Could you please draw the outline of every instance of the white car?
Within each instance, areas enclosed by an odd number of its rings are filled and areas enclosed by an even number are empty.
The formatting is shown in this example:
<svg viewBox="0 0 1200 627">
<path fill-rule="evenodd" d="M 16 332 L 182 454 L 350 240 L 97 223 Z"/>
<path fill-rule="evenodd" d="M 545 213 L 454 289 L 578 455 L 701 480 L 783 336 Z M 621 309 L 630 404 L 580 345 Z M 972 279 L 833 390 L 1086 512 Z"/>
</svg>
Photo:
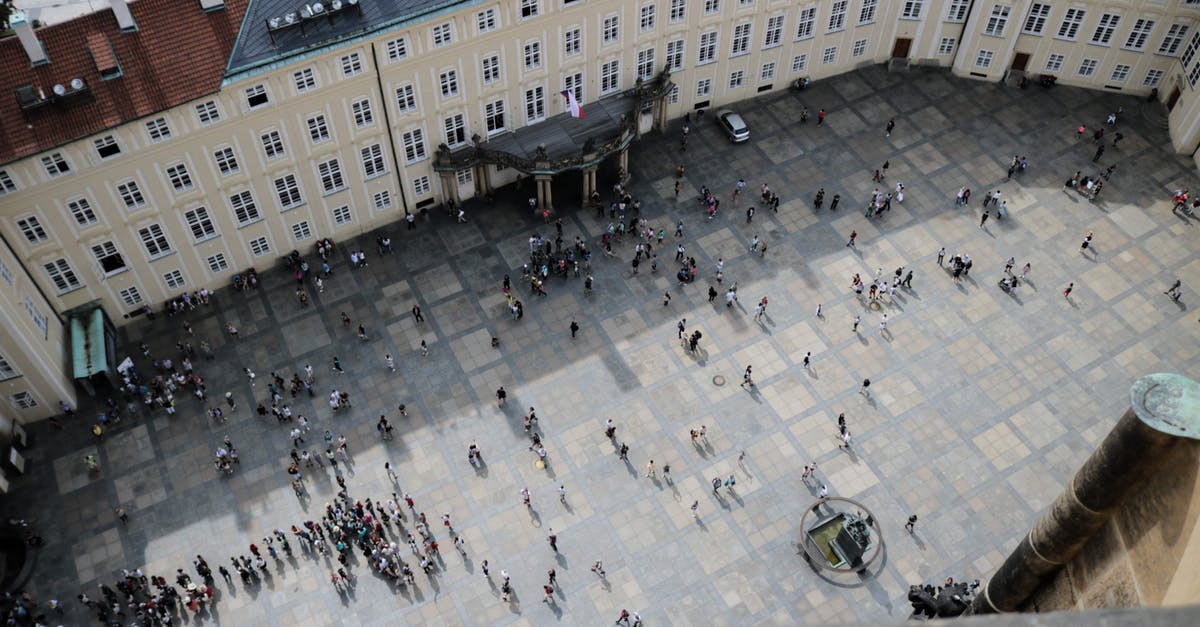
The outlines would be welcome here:
<svg viewBox="0 0 1200 627">
<path fill-rule="evenodd" d="M 750 137 L 750 132 L 748 126 L 740 115 L 730 110 L 726 109 L 718 112 L 716 118 L 718 123 L 731 142 L 736 143 L 747 141 Z"/>
</svg>

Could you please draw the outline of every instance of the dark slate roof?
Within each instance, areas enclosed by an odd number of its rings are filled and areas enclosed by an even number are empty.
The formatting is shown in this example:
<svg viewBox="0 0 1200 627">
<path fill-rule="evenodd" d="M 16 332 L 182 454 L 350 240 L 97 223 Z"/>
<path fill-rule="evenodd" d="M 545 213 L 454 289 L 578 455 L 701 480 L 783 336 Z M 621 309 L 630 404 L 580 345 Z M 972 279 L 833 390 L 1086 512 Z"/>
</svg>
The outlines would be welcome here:
<svg viewBox="0 0 1200 627">
<path fill-rule="evenodd" d="M 434 13 L 456 5 L 469 4 L 471 0 L 358 0 L 356 5 L 350 4 L 355 0 L 250 0 L 245 19 L 227 66 L 226 75 L 237 74 L 280 59 L 289 57 Z M 289 14 L 297 14 L 297 25 L 276 29 L 269 27 L 269 19 L 283 17 Z M 322 17 L 299 18 L 304 7 L 322 4 Z M 335 3 L 340 3 L 340 8 L 335 10 Z"/>
<path fill-rule="evenodd" d="M 573 118 L 567 113 L 560 113 L 540 123 L 520 128 L 493 138 L 483 145 L 487 149 L 504 151 L 522 158 L 532 159 L 539 144 L 545 144 L 548 159 L 556 160 L 579 155 L 586 141 L 590 138 L 599 143 L 609 140 L 620 131 L 620 119 L 622 115 L 632 115 L 637 98 L 631 92 L 584 104 L 584 118 Z M 555 97 L 562 98 L 556 92 Z"/>
</svg>

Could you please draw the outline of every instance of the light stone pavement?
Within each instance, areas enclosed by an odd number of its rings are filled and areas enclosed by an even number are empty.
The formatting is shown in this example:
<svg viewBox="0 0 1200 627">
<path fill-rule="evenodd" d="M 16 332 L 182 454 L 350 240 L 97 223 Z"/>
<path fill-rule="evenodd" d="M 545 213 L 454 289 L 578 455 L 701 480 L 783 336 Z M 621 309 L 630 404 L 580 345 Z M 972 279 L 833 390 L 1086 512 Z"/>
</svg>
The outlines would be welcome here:
<svg viewBox="0 0 1200 627">
<path fill-rule="evenodd" d="M 467 559 L 457 556 L 441 532 L 445 567 L 410 590 L 393 591 L 358 559 L 355 590 L 340 596 L 328 583 L 328 567 L 304 556 L 287 562 L 259 587 L 219 586 L 213 617 L 232 625 L 600 624 L 623 609 L 639 610 L 648 625 L 865 622 L 907 616 L 906 585 L 954 577 L 987 578 L 1127 407 L 1130 382 L 1147 372 L 1194 372 L 1198 353 L 1194 286 L 1200 286 L 1193 222 L 1171 213 L 1170 190 L 1199 185 L 1190 160 L 1169 153 L 1161 108 L 1129 97 L 1061 87 L 1023 90 L 926 71 L 898 75 L 872 68 L 738 105 L 753 130 L 752 142 L 730 146 L 708 116 L 693 123 L 688 151 L 679 153 L 678 120 L 664 136 L 648 135 L 632 149 L 633 188 L 653 226 L 667 230 L 659 272 L 630 275 L 631 243 L 621 244 L 616 260 L 599 255 L 598 239 L 607 222 L 590 210 L 564 210 L 566 241 L 582 234 L 595 249 L 596 292 L 585 295 L 580 279 L 550 278 L 547 297 L 533 297 L 518 279 L 531 231 L 554 234 L 521 209 L 528 190 L 504 190 L 494 205 L 467 203 L 468 224 L 454 224 L 437 211 L 415 231 L 392 227 L 397 253 L 380 259 L 367 233 L 370 267 L 353 272 L 342 257 L 311 308 L 297 308 L 290 277 L 264 268 L 262 287 L 245 295 L 226 291 L 186 318 L 215 347 L 216 361 L 196 363 L 214 397 L 231 390 L 240 402 L 228 425 L 212 426 L 193 399 L 181 397 L 179 414 L 125 421 L 101 444 L 88 439 L 89 407 L 62 432 L 35 424 L 31 471 L 4 500 L 4 513 L 29 516 L 48 539 L 30 588 L 38 598 L 71 598 L 129 567 L 167 575 L 202 552 L 215 567 L 274 529 L 317 516 L 336 488 L 329 473 L 310 473 L 307 513 L 286 480 L 287 427 L 253 416 L 251 395 L 262 400 L 271 370 L 289 375 L 310 361 L 318 372 L 317 397 L 293 401 L 295 410 L 350 440 L 354 462 L 346 475 L 352 496 L 386 498 L 392 490 L 382 464 L 390 459 L 403 486 L 432 520 L 449 511 L 466 541 Z M 801 467 L 814 460 L 832 492 L 869 506 L 882 524 L 885 555 L 864 579 L 819 576 L 798 554 L 799 518 L 815 496 L 800 480 Z M 849 290 L 851 275 L 913 268 L 914 286 L 869 307 Z M 130 355 L 143 340 L 165 356 L 182 337 L 178 321 L 160 317 L 121 330 Z M 890 160 L 887 185 L 906 184 L 906 200 L 878 219 L 863 218 L 873 169 Z M 1075 125 L 1096 125 L 1123 103 L 1122 143 L 1093 165 L 1093 142 L 1074 139 Z M 682 218 L 688 252 L 699 260 L 699 284 L 680 288 L 673 279 L 673 224 Z M 1061 187 L 1074 170 L 1095 173 L 1112 162 L 1119 166 L 1095 204 Z M 552 464 L 539 471 L 521 427 L 521 409 L 536 406 Z M 733 311 L 705 297 L 718 256 L 742 300 Z M 217 476 L 209 459 L 227 432 L 239 447 L 243 464 L 232 477 Z M 975 268 L 960 284 L 934 263 L 937 247 L 969 253 Z M 481 560 L 512 573 L 517 602 L 506 604 L 478 572 Z M 783 197 L 778 215 L 761 209 L 749 225 L 741 212 L 764 181 Z M 981 196 L 1000 183 L 1010 214 L 978 229 Z M 1034 271 L 1012 296 L 995 285 L 1010 254 Z M 504 273 L 511 274 L 527 315 L 514 323 L 498 290 Z M 707 223 L 695 199 L 704 184 L 724 199 L 718 218 Z M 690 355 L 675 338 L 680 317 L 704 334 L 700 352 Z M 350 392 L 355 408 L 334 417 L 323 399 L 333 385 Z M 844 411 L 855 440 L 852 454 L 837 449 L 835 417 Z M 609 417 L 632 450 L 623 464 L 602 431 Z M 541 584 L 549 567 L 558 568 L 557 605 L 541 604 Z M 337 321 L 340 310 L 365 323 L 372 338 L 363 344 Z M 385 412 L 398 428 L 394 441 L 379 442 L 374 420 Z M 734 473 L 737 493 L 713 497 L 709 480 Z M 642 477 L 650 459 L 671 466 L 672 483 Z M 1031 169 L 1004 182 L 1009 157 L 1027 154 Z M 476 471 L 465 460 L 472 439 L 481 445 L 487 467 Z M 1176 275 L 1186 284 L 1180 305 L 1161 294 Z M 970 208 L 955 208 L 952 195 L 964 183 L 974 191 Z M 554 192 L 559 202 L 579 197 L 570 174 Z M 748 392 L 737 385 L 745 365 L 753 364 L 758 387 Z M 728 197 L 739 174 L 750 189 L 736 209 Z M 771 302 L 762 324 L 753 320 L 752 305 L 765 294 Z M 688 166 L 678 202 L 672 194 L 677 163 Z M 770 245 L 765 258 L 747 252 L 755 233 Z M 89 477 L 80 460 L 97 453 L 102 471 Z M 709 441 L 694 447 L 687 432 L 705 424 Z M 407 312 L 417 301 L 428 321 L 418 327 Z M 1092 255 L 1078 252 L 1087 231 L 1095 232 Z M 493 400 L 499 384 L 510 392 L 504 411 Z M 331 355 L 340 355 L 348 374 L 330 373 Z M 910 512 L 921 517 L 912 537 L 902 527 Z M 255 368 L 260 385 L 249 388 L 241 367 Z M 533 492 L 532 513 L 519 502 L 523 485 Z M 826 207 L 813 210 L 812 194 L 823 185 Z M 597 558 L 605 562 L 606 581 L 588 571 Z M 227 321 L 241 329 L 237 342 L 220 332 Z M 815 117 L 806 127 L 797 122 L 803 102 Z M 131 514 L 127 526 L 112 517 L 118 503 Z M 546 545 L 551 527 L 559 536 L 559 556 Z M 870 400 L 857 393 L 862 378 L 872 379 Z M 859 232 L 857 251 L 843 246 L 850 230 Z M 384 369 L 384 353 L 397 357 L 398 373 Z M 886 338 L 877 329 L 882 312 L 891 318 Z M 814 123 L 819 106 L 830 112 L 823 128 Z M 850 332 L 853 315 L 864 316 L 860 334 Z M 572 318 L 583 328 L 573 341 L 567 329 Z M 560 483 L 569 491 L 567 507 L 556 499 Z M 700 522 L 694 522 L 688 505 L 699 499 Z M 891 115 L 897 127 L 889 139 L 882 130 Z M 827 208 L 835 192 L 843 197 L 836 213 Z M 1074 280 L 1070 302 L 1060 291 Z"/>
</svg>

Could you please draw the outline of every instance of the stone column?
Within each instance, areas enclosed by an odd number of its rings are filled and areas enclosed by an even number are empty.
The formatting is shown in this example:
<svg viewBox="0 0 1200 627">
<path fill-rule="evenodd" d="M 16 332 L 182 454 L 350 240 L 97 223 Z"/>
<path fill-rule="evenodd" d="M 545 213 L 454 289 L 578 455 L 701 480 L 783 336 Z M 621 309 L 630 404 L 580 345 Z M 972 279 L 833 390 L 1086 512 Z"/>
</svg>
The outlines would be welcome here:
<svg viewBox="0 0 1200 627">
<path fill-rule="evenodd" d="M 1200 438 L 1200 383 L 1180 375 L 1160 373 L 1144 376 L 1134 383 L 1131 392 L 1131 405 L 1098 448 L 1083 465 L 1065 489 L 987 583 L 982 593 L 976 596 L 969 612 L 977 614 L 1019 611 L 1034 592 L 1080 551 L 1148 477 L 1160 471 L 1159 463 L 1171 449 Z M 1169 467 L 1161 472 L 1173 472 Z"/>
<path fill-rule="evenodd" d="M 582 203 L 584 207 L 589 203 L 592 192 L 596 190 L 596 178 L 597 170 L 596 165 L 582 169 L 583 181 Z"/>
<path fill-rule="evenodd" d="M 445 201 L 453 200 L 455 203 L 459 203 L 457 179 L 455 172 L 441 172 L 440 174 L 444 198 Z"/>
<path fill-rule="evenodd" d="M 534 176 L 537 184 L 537 214 L 552 207 L 552 189 L 551 191 L 552 175 L 539 174 Z"/>
<path fill-rule="evenodd" d="M 629 167 L 628 148 L 623 148 L 619 154 L 619 168 L 623 178 L 629 176 Z M 620 182 L 624 185 L 624 179 Z"/>
<path fill-rule="evenodd" d="M 477 194 L 486 196 L 491 194 L 492 188 L 487 163 L 479 163 L 474 166 Z"/>
</svg>

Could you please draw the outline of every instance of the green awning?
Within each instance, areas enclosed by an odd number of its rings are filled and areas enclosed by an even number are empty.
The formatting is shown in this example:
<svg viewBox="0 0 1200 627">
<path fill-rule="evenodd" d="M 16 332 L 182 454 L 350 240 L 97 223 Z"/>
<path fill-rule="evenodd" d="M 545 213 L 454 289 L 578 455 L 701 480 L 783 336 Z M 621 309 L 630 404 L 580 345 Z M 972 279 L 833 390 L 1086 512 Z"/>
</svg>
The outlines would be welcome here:
<svg viewBox="0 0 1200 627">
<path fill-rule="evenodd" d="M 72 317 L 70 323 L 73 372 L 75 379 L 83 379 L 108 370 L 108 358 L 104 330 L 103 309 L 95 308 L 88 312 Z"/>
</svg>

